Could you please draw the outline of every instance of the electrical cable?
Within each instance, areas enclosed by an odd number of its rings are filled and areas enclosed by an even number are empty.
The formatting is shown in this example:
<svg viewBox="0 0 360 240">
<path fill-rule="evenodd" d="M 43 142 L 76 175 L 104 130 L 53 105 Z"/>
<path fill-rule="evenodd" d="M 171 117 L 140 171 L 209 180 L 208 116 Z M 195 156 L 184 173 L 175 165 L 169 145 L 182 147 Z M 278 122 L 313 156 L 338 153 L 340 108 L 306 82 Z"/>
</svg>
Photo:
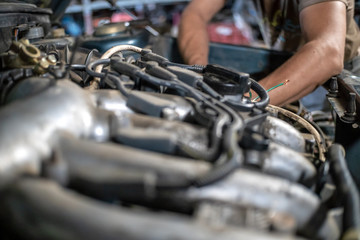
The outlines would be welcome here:
<svg viewBox="0 0 360 240">
<path fill-rule="evenodd" d="M 257 93 L 261 100 L 257 102 L 250 102 L 246 103 L 242 102 L 241 103 L 229 100 L 225 100 L 222 96 L 224 102 L 240 111 L 251 111 L 256 108 L 264 109 L 268 104 L 270 100 L 268 94 L 264 88 L 253 79 L 249 78 L 251 85 L 250 87 Z M 161 67 L 173 66 L 182 67 L 189 70 L 190 68 L 185 65 L 172 63 L 167 59 L 159 55 L 152 53 L 151 50 L 145 49 L 141 52 L 141 59 L 144 61 L 154 61 L 158 63 Z M 225 72 L 230 73 L 231 76 L 238 75 L 231 70 L 225 68 L 209 65 L 205 67 L 200 65 L 201 73 L 208 71 L 216 71 L 219 67 L 221 73 Z M 210 88 L 204 88 L 205 91 Z M 202 86 L 206 86 L 204 83 Z"/>
<path fill-rule="evenodd" d="M 158 63 L 161 67 L 174 66 L 181 67 L 187 69 L 193 69 L 196 71 L 203 73 L 206 67 L 198 65 L 189 66 L 181 64 L 172 63 L 167 59 L 159 55 L 152 53 L 151 50 L 138 48 L 130 45 L 119 45 L 108 50 L 101 58 L 107 58 L 119 51 L 130 50 L 141 54 L 142 61 L 153 61 Z M 244 111 L 250 111 L 254 108 L 264 109 L 268 104 L 270 100 L 268 94 L 264 88 L 253 79 L 249 78 L 251 84 L 251 88 L 257 93 L 261 100 L 257 102 L 241 103 L 229 100 L 222 100 L 229 105 L 239 110 Z M 209 88 L 205 87 L 206 85 L 202 83 L 204 90 L 213 94 L 215 93 L 210 91 L 210 86 Z M 181 84 L 182 88 L 188 88 L 188 86 L 177 79 L 176 81 Z M 97 67 L 96 71 L 101 71 L 101 66 Z M 187 92 L 195 93 L 191 90 Z"/>
<path fill-rule="evenodd" d="M 244 128 L 243 119 L 232 109 L 217 99 L 220 95 L 205 83 L 199 84 L 203 90 L 211 95 L 215 96 L 215 99 L 208 96 L 196 89 L 184 83 L 175 77 L 165 80 L 151 75 L 144 72 L 138 67 L 132 64 L 119 61 L 119 59 L 102 59 L 87 65 L 86 71 L 97 78 L 101 78 L 106 75 L 101 72 L 103 65 L 109 63 L 113 69 L 121 74 L 128 75 L 134 79 L 138 78 L 154 85 L 168 87 L 184 93 L 187 97 L 192 97 L 202 104 L 206 104 L 218 113 L 217 119 L 214 123 L 211 143 L 218 145 L 218 140 L 224 135 L 221 147 L 227 153 L 225 154 L 226 160 L 222 164 L 224 155 L 220 155 L 215 163 L 213 168 L 206 174 L 190 181 L 186 180 L 169 185 L 163 184 L 158 186 L 159 189 L 188 187 L 192 185 L 200 187 L 221 180 L 242 164 L 242 152 L 237 143 L 239 136 Z M 246 107 L 251 108 L 258 106 L 265 107 L 269 100 L 267 92 L 257 83 L 251 79 L 252 86 L 261 98 L 262 102 L 251 103 Z M 124 46 L 117 46 L 106 52 L 101 58 L 108 58 L 119 51 L 128 50 L 133 50 L 138 53 L 145 55 L 150 51 L 143 51 L 139 48 L 135 48 Z M 121 80 L 110 73 L 107 77 L 116 84 L 120 91 L 124 90 L 121 84 Z M 155 56 L 148 55 L 150 61 L 154 59 L 164 63 L 169 60 Z M 207 155 L 216 156 L 219 149 L 213 146 Z M 123 95 L 127 96 L 127 92 Z M 95 66 L 95 72 L 93 69 Z"/>
<path fill-rule="evenodd" d="M 219 133 L 221 128 L 222 129 L 228 118 L 225 118 L 224 114 L 220 114 L 220 110 L 213 106 L 208 103 L 204 102 L 206 99 L 194 89 L 185 84 L 178 80 L 176 76 L 171 74 L 170 72 L 162 72 L 163 77 L 167 76 L 168 79 L 171 75 L 172 80 L 164 80 L 160 78 L 156 77 L 144 72 L 138 67 L 132 64 L 127 63 L 118 61 L 119 60 L 115 58 L 111 58 L 111 67 L 116 71 L 122 74 L 128 75 L 134 78 L 138 78 L 142 80 L 152 84 L 156 86 L 162 86 L 170 88 L 175 90 L 184 92 L 185 96 L 191 97 L 195 99 L 202 104 L 202 108 L 207 104 L 207 106 L 212 108 L 214 111 L 219 113 L 219 115 L 214 125 L 214 130 L 211 137 L 211 146 L 207 151 L 203 152 L 199 152 L 187 146 L 183 145 L 182 144 L 181 148 L 184 152 L 195 158 L 200 158 L 209 161 L 214 161 L 214 160 L 218 154 L 218 147 L 220 140 L 221 136 Z M 155 73 L 157 69 L 152 64 L 148 70 Z"/>
<path fill-rule="evenodd" d="M 266 92 L 269 92 L 281 86 L 285 85 L 289 82 L 288 78 L 286 81 L 270 88 L 271 89 L 266 90 Z M 259 96 L 255 97 L 252 101 L 257 101 L 255 100 L 259 99 Z M 251 99 L 251 96 L 250 97 Z"/>
<path fill-rule="evenodd" d="M 113 58 L 111 61 L 111 67 L 118 72 L 133 77 L 137 77 L 150 83 L 169 87 L 174 89 L 183 90 L 186 95 L 191 97 L 195 96 L 198 103 L 201 103 L 203 108 L 206 106 L 210 107 L 218 113 L 217 119 L 213 126 L 211 142 L 212 148 L 210 146 L 206 155 L 201 154 L 201 158 L 211 159 L 218 154 L 218 141 L 223 135 L 222 131 L 225 129 L 224 137 L 221 145 L 226 153 L 226 160 L 222 164 L 224 156 L 220 155 L 215 162 L 213 168 L 206 174 L 190 181 L 186 180 L 170 184 L 166 183 L 163 183 L 157 186 L 158 190 L 163 189 L 171 189 L 188 187 L 192 185 L 199 187 L 221 180 L 242 164 L 242 160 L 243 158 L 241 149 L 237 146 L 237 139 L 244 126 L 243 121 L 237 113 L 223 103 L 204 94 L 182 82 L 173 74 L 163 69 L 160 70 L 157 65 L 141 62 L 146 66 L 148 71 L 159 76 L 166 78 L 166 80 L 144 73 L 141 69 L 133 65 L 119 61 Z M 183 150 L 193 156 L 193 150 L 183 146 Z M 214 95 L 219 96 L 219 94 L 214 91 L 209 87 L 208 91 Z M 207 85 L 204 82 L 204 89 Z M 159 62 L 164 60 L 159 58 Z"/>
<path fill-rule="evenodd" d="M 177 79 L 167 80 L 162 79 L 151 75 L 144 72 L 137 66 L 129 63 L 118 61 L 118 59 L 114 58 L 113 58 L 110 63 L 112 68 L 119 73 L 131 76 L 133 78 L 138 78 L 152 84 L 156 86 L 161 86 L 166 87 L 182 92 L 188 96 L 188 97 L 192 97 L 200 102 L 203 98 L 192 88 L 183 83 Z"/>
<path fill-rule="evenodd" d="M 123 81 L 121 80 L 121 76 L 119 77 L 112 74 L 108 74 L 107 76 L 109 80 L 110 80 L 115 84 L 116 88 L 120 91 L 123 96 L 128 97 L 129 95 L 128 89 L 127 91 L 124 85 L 123 86 Z"/>
</svg>

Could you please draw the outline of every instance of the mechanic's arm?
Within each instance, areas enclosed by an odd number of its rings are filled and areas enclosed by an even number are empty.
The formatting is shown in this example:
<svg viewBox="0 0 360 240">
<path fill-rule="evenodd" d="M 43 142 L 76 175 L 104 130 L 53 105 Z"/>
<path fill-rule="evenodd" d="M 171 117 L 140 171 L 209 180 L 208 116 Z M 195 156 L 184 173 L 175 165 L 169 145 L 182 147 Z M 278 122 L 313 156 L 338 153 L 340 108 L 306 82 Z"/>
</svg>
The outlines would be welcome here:
<svg viewBox="0 0 360 240">
<path fill-rule="evenodd" d="M 332 76 L 340 73 L 343 68 L 344 54 L 346 31 L 346 7 L 344 3 L 337 1 L 329 1 L 312 5 L 303 9 L 300 13 L 300 22 L 302 30 L 306 43 L 298 52 L 270 75 L 259 82 L 266 90 L 289 79 L 287 84 L 275 89 L 269 93 L 270 97 L 270 103 L 276 105 L 282 105 L 297 100 L 311 92 L 318 86 L 322 84 Z"/>
<path fill-rule="evenodd" d="M 196 64 L 205 65 L 208 63 L 209 43 L 207 29 L 207 25 L 211 18 L 225 5 L 225 0 L 192 0 L 182 14 L 179 31 L 178 41 L 178 45 L 181 53 L 184 60 L 187 64 Z"/>
</svg>

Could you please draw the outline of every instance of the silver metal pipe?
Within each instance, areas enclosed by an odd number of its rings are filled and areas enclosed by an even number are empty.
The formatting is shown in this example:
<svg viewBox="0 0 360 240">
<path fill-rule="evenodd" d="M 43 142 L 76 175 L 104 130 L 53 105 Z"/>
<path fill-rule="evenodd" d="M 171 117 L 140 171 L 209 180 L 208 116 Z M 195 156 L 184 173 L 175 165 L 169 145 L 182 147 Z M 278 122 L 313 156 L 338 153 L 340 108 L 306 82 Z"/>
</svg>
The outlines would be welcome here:
<svg viewBox="0 0 360 240">
<path fill-rule="evenodd" d="M 316 170 L 313 164 L 301 154 L 290 148 L 274 143 L 270 143 L 269 148 L 262 156 L 262 170 L 266 173 L 273 174 L 271 175 L 279 176 L 292 181 L 299 181 L 303 183 L 310 183 L 315 178 L 316 174 Z"/>
<path fill-rule="evenodd" d="M 300 185 L 281 178 L 270 176 L 253 171 L 243 169 L 239 169 L 223 181 L 221 181 L 207 187 L 190 189 L 186 194 L 188 199 L 191 199 L 195 202 L 205 202 L 207 201 L 227 204 L 234 206 L 269 210 L 275 213 L 279 213 L 287 215 L 296 225 L 296 229 L 301 229 L 309 221 L 320 205 L 320 199 L 310 190 Z"/>
<path fill-rule="evenodd" d="M 63 80 L 37 94 L 11 103 L 0 109 L 0 117 L 1 121 L 0 128 L 0 187 L 19 174 L 23 173 L 32 174 L 38 174 L 41 160 L 49 158 L 52 152 L 53 140 L 58 131 L 66 131 L 77 137 L 90 137 L 93 127 L 95 112 L 95 104 L 89 94 L 73 83 L 67 80 Z"/>
</svg>

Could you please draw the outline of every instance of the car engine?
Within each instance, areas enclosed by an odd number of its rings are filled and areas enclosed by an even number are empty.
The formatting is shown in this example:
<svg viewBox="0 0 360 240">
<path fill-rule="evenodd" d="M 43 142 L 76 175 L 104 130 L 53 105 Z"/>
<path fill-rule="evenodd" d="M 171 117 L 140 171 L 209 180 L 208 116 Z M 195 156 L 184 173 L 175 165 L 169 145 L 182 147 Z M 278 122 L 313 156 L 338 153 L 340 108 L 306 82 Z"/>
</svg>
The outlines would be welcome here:
<svg viewBox="0 0 360 240">
<path fill-rule="evenodd" d="M 51 29 L 49 10 L 36 8 L 33 4 L 1 4 L 0 11 L 2 40 L 0 60 L 0 199 L 1 239 L 195 239 L 360 239 L 360 212 L 358 191 L 347 169 L 343 147 L 331 141 L 316 123 L 287 109 L 269 105 L 269 95 L 249 74 L 214 64 L 201 66 L 176 63 L 152 51 L 151 45 L 143 48 L 132 45 L 119 44 L 101 53 L 96 50 L 84 47 L 83 39 L 64 36 L 61 28 Z M 258 96 L 254 101 L 253 94 Z"/>
</svg>

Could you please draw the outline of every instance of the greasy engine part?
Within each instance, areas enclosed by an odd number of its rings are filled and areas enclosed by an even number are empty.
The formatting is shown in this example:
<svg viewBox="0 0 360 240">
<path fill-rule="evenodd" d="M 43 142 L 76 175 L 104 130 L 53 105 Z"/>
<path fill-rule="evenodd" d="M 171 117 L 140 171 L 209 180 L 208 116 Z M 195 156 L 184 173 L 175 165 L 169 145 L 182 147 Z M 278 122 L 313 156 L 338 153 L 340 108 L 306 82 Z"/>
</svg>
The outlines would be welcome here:
<svg viewBox="0 0 360 240">
<path fill-rule="evenodd" d="M 327 95 L 328 100 L 334 110 L 336 120 L 335 137 L 335 142 L 336 142 L 344 146 L 347 154 L 347 161 L 352 175 L 356 181 L 357 187 L 360 187 L 360 177 L 358 173 L 360 169 L 359 161 L 360 125 L 360 77 L 355 75 L 348 71 L 344 70 L 341 74 L 332 78 L 329 82 L 329 92 Z"/>
<path fill-rule="evenodd" d="M 54 55 L 42 56 L 40 54 L 40 50 L 29 42 L 27 39 L 22 39 L 18 41 L 14 41 L 10 47 L 10 51 L 4 54 L 0 55 L 1 59 L 1 68 L 26 68 L 33 67 L 35 74 L 42 74 L 46 73 L 50 65 L 55 65 L 57 60 Z"/>
<path fill-rule="evenodd" d="M 5 227 L 10 231 L 16 232 L 17 239 L 57 239 L 62 240 L 69 239 L 120 239 L 157 239 L 161 240 L 172 239 L 186 240 L 191 239 L 207 240 L 226 239 L 247 239 L 292 240 L 302 239 L 290 235 L 276 234 L 269 235 L 264 232 L 238 227 L 225 226 L 221 227 L 209 225 L 201 221 L 190 217 L 165 213 L 159 213 L 138 209 L 130 209 L 98 202 L 70 191 L 61 188 L 55 184 L 46 180 L 24 179 L 11 186 L 0 201 L 0 207 L 2 211 L 1 217 L 7 216 Z M 18 226 L 22 226 L 22 231 L 18 231 Z"/>
<path fill-rule="evenodd" d="M 53 50 L 60 50 L 62 56 L 56 58 L 56 63 L 42 71 L 34 71 L 36 65 L 7 65 L 7 69 L 1 72 L 1 81 L 13 82 L 11 87 L 0 89 L 4 100 L 0 109 L 0 220 L 6 224 L 0 234 L 8 239 L 240 239 L 337 239 L 341 236 L 357 236 L 359 215 L 350 213 L 352 209 L 358 209 L 355 191 L 348 192 L 343 187 L 346 166 L 328 162 L 328 158 L 335 162 L 342 160 L 333 146 L 327 158 L 327 146 L 316 129 L 304 119 L 283 109 L 268 105 L 269 98 L 265 90 L 246 74 L 215 65 L 201 66 L 189 66 L 175 63 L 146 49 L 124 45 L 114 47 L 100 56 L 90 49 L 84 52 L 85 57 L 71 56 L 67 43 L 51 50 L 46 44 L 54 41 L 43 40 L 41 45 L 34 45 L 42 57 L 52 55 Z M 251 89 L 258 93 L 260 101 L 254 102 L 246 93 Z M 277 115 L 300 124 L 293 126 L 280 119 Z M 29 46 L 26 41 L 20 40 L 14 46 Z M 16 231 L 20 225 L 23 231 Z M 341 199 L 336 195 L 341 192 Z"/>
<path fill-rule="evenodd" d="M 41 38 L 47 34 L 50 30 L 51 24 L 50 20 L 50 16 L 52 12 L 50 9 L 45 9 L 36 7 L 36 5 L 18 2 L 14 3 L 8 2 L 0 2 L 0 19 L 1 23 L 0 28 L 0 54 L 8 50 L 11 44 L 12 40 L 17 40 L 23 38 L 30 39 L 34 39 Z"/>
</svg>

